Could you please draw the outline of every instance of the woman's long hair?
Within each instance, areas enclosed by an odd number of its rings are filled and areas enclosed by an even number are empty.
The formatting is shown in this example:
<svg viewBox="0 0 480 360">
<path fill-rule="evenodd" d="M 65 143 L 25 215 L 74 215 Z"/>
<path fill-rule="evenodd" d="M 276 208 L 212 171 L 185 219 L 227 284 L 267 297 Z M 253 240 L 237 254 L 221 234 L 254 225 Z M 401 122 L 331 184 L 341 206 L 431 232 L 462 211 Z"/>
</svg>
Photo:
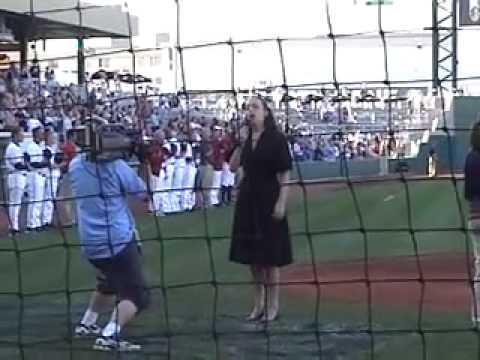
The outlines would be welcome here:
<svg viewBox="0 0 480 360">
<path fill-rule="evenodd" d="M 269 106 L 265 98 L 259 95 L 255 96 L 261 101 L 262 105 L 267 113 L 267 114 L 264 120 L 264 126 L 265 130 L 278 130 L 276 122 L 273 113 L 272 109 Z"/>
</svg>

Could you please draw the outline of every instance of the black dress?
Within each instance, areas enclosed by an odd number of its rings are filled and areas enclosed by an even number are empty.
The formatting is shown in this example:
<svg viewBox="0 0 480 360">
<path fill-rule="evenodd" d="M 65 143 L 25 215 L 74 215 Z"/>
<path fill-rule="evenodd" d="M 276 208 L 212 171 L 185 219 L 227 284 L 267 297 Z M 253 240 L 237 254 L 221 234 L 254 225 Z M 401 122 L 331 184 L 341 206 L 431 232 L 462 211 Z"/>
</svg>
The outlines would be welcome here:
<svg viewBox="0 0 480 360">
<path fill-rule="evenodd" d="M 258 141 L 256 147 L 252 150 L 252 137 L 248 138 L 241 155 L 241 164 L 244 174 L 239 190 L 235 211 L 230 252 L 230 260 L 237 263 L 270 266 L 284 266 L 292 263 L 292 250 L 288 222 L 286 217 L 280 221 L 273 218 L 273 210 L 279 196 L 280 186 L 276 174 L 292 169 L 292 161 L 287 141 L 282 133 L 274 129 L 264 130 Z"/>
</svg>

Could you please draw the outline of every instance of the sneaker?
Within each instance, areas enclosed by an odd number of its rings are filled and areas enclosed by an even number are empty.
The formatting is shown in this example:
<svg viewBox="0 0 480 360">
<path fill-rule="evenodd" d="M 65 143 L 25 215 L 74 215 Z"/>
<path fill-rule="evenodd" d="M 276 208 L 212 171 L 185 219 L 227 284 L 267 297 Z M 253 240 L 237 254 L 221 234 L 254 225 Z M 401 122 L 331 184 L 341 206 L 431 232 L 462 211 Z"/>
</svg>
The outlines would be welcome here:
<svg viewBox="0 0 480 360">
<path fill-rule="evenodd" d="M 96 336 L 100 334 L 102 330 L 99 326 L 95 324 L 88 326 L 81 323 L 76 326 L 74 331 L 75 333 L 75 337 L 83 337 Z"/>
<path fill-rule="evenodd" d="M 128 341 L 123 340 L 112 337 L 106 337 L 102 336 L 97 338 L 93 346 L 93 350 L 106 351 L 132 352 L 139 351 L 142 349 L 141 345 L 128 342 Z"/>
</svg>

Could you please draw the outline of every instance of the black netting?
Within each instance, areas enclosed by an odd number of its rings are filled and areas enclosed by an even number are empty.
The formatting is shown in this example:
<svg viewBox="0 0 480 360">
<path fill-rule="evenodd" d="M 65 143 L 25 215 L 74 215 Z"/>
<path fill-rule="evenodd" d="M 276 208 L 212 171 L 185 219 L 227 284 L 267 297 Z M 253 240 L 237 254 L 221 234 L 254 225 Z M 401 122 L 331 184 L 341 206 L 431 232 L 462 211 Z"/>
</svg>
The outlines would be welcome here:
<svg viewBox="0 0 480 360">
<path fill-rule="evenodd" d="M 232 137 L 239 137 L 245 112 L 243 99 L 255 94 L 267 98 L 279 91 L 281 98 L 274 111 L 289 142 L 294 160 L 293 178 L 288 185 L 292 191 L 291 234 L 298 255 L 292 270 L 286 270 L 280 284 L 283 292 L 285 312 L 277 322 L 249 325 L 242 318 L 249 303 L 245 294 L 253 283 L 240 269 L 226 264 L 233 204 L 222 208 L 202 206 L 169 217 L 137 206 L 134 211 L 151 281 L 153 304 L 131 327 L 131 338 L 145 345 L 138 358 L 184 358 L 247 359 L 306 358 L 330 359 L 371 358 L 480 358 L 479 330 L 470 322 L 470 311 L 477 317 L 478 309 L 470 304 L 475 292 L 474 262 L 463 200 L 461 147 L 470 129 L 468 125 L 456 125 L 452 107 L 451 78 L 440 78 L 430 97 L 436 104 L 418 114 L 422 121 L 414 122 L 407 89 L 427 89 L 432 79 L 392 79 L 390 39 L 419 30 L 385 31 L 382 2 L 378 1 L 376 30 L 348 34 L 337 33 L 328 0 L 324 2 L 328 34 L 312 38 L 278 37 L 247 40 L 232 40 L 184 45 L 182 37 L 184 2 L 176 0 L 176 41 L 171 55 L 179 72 L 177 92 L 153 94 L 138 88 L 137 57 L 142 54 L 169 51 L 169 47 L 135 48 L 132 19 L 127 7 L 125 13 L 129 44 L 127 49 L 84 54 L 85 16 L 99 6 L 86 6 L 79 1 L 74 8 L 38 10 L 34 0 L 26 10 L 33 30 L 42 20 L 37 15 L 74 12 L 78 15 L 78 36 L 82 43 L 77 55 L 38 60 L 39 65 L 82 57 L 86 60 L 128 54 L 131 58 L 131 93 L 120 93 L 106 99 L 91 97 L 91 79 L 81 86 L 61 89 L 71 94 L 51 103 L 41 80 L 33 82 L 34 95 L 25 106 L 3 98 L 0 108 L 8 131 L 7 117 L 21 112 L 33 114 L 45 125 L 49 112 L 73 109 L 81 113 L 75 126 L 91 127 L 98 118 L 127 122 L 129 127 L 142 132 L 143 145 L 149 146 L 151 128 L 146 122 L 148 101 L 168 101 L 168 110 L 183 119 L 183 142 L 193 149 L 212 142 L 194 136 L 199 117 L 216 117 L 194 101 L 220 95 L 229 103 L 227 124 L 208 124 L 230 128 Z M 55 225 L 47 231 L 14 232 L 4 236 L 0 245 L 0 267 L 4 286 L 0 286 L 0 302 L 5 314 L 0 329 L 0 357 L 8 359 L 80 359 L 99 356 L 91 353 L 91 342 L 76 339 L 73 332 L 92 289 L 87 263 L 81 261 L 76 232 L 61 218 L 65 205 L 75 201 L 72 195 L 59 194 L 48 180 L 41 200 L 32 199 L 32 187 L 19 203 L 13 202 L 8 168 L 2 167 L 4 227 L 13 230 L 12 207 L 30 208 L 35 202 L 52 203 Z M 339 41 L 378 38 L 383 52 L 383 80 L 340 81 Z M 286 49 L 292 43 L 311 43 L 328 39 L 332 65 L 331 80 L 297 84 L 289 82 Z M 278 51 L 279 84 L 261 84 L 254 89 L 240 87 L 237 72 L 239 47 L 269 44 Z M 230 85 L 219 89 L 190 89 L 186 53 L 213 48 L 228 48 Z M 130 164 L 145 179 L 151 204 L 157 194 L 195 192 L 190 188 L 157 189 L 146 161 L 139 154 L 129 157 Z M 312 139 L 328 139 L 325 146 L 333 146 L 337 152 L 332 162 L 323 153 L 323 162 L 313 155 L 306 161 L 295 150 Z M 426 134 L 437 141 L 438 152 L 428 153 L 426 141 L 410 159 L 400 148 L 402 136 L 418 139 Z M 382 103 L 383 119 L 362 127 L 358 122 L 348 122 L 348 108 L 354 104 L 370 114 Z M 378 143 L 374 170 L 366 171 L 369 156 L 353 149 L 353 137 L 367 139 L 376 134 Z M 301 98 L 308 130 L 303 132 L 289 103 Z M 110 194 L 106 193 L 97 167 L 101 193 L 105 206 L 105 221 L 110 225 L 116 215 L 108 207 Z M 197 198 L 207 199 L 217 187 L 200 185 L 195 191 Z M 322 105 L 330 106 L 332 121 L 325 121 Z M 120 104 L 127 102 L 129 113 L 119 117 Z M 107 103 L 109 111 L 99 114 L 95 106 Z M 6 78 L 7 92 L 18 92 Z M 457 82 L 480 80 L 480 76 L 470 76 Z M 428 160 L 438 167 L 427 174 Z M 440 209 L 428 206 L 441 198 Z M 63 128 L 56 131 L 61 139 L 66 134 Z M 364 141 L 362 151 L 366 154 L 369 139 Z M 43 177 L 53 179 L 53 168 Z M 82 150 L 91 155 L 91 147 Z M 431 245 L 438 238 L 438 247 Z"/>
</svg>

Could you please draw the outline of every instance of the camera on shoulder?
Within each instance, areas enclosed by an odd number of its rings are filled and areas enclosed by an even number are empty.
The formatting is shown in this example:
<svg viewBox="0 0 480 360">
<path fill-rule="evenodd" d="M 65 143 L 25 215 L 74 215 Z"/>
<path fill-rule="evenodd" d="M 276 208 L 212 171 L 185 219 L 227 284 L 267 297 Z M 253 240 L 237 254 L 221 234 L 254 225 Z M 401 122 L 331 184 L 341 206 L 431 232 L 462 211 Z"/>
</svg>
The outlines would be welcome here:
<svg viewBox="0 0 480 360">
<path fill-rule="evenodd" d="M 101 162 L 112 161 L 118 159 L 123 159 L 127 160 L 134 156 L 141 162 L 145 156 L 149 141 L 149 139 L 143 137 L 141 130 L 129 129 L 121 124 L 94 124 L 89 126 L 80 127 L 73 130 L 73 137 L 76 144 L 80 147 L 81 151 L 87 153 L 87 158 L 91 161 L 96 161 Z"/>
</svg>

